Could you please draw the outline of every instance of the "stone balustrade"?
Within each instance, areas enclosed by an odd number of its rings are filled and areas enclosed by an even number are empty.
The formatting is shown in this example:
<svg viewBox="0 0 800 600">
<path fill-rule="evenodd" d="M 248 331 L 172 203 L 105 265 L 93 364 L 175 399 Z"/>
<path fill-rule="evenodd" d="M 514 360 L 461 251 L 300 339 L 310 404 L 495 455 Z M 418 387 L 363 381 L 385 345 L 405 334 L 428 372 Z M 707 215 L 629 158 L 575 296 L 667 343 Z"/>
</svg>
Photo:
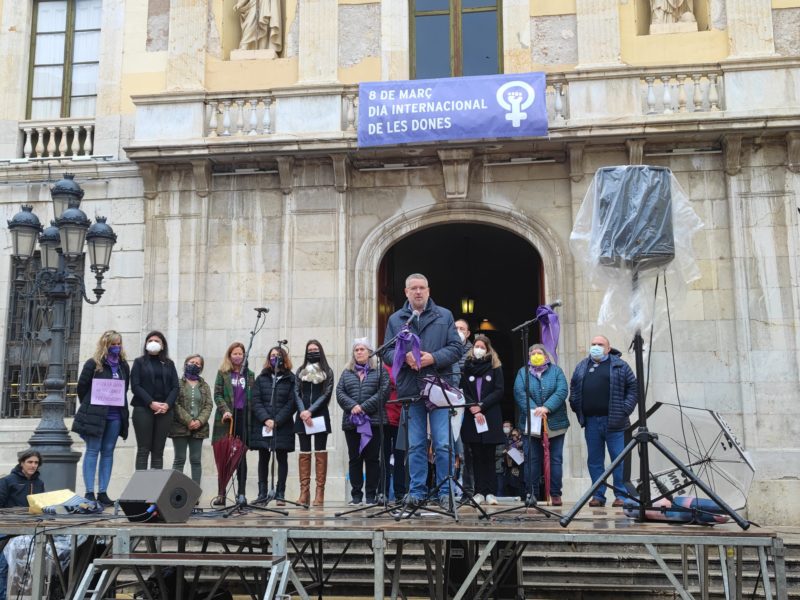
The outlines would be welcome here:
<svg viewBox="0 0 800 600">
<path fill-rule="evenodd" d="M 52 158 L 86 156 L 92 156 L 94 141 L 94 119 L 69 119 L 37 120 L 20 121 L 19 127 L 22 137 L 22 157 L 27 159 L 36 158 Z"/>
<path fill-rule="evenodd" d="M 724 110 L 723 75 L 719 69 L 695 69 L 691 70 L 672 70 L 664 72 L 652 72 L 643 74 L 640 79 L 643 111 L 647 115 L 666 115 L 691 112 L 714 112 Z"/>
<path fill-rule="evenodd" d="M 271 91 L 263 91 L 235 94 L 209 94 L 205 102 L 205 137 L 232 137 L 269 135 L 275 133 L 276 95 Z M 356 131 L 358 96 L 358 86 L 350 86 L 341 93 L 342 131 Z"/>
</svg>

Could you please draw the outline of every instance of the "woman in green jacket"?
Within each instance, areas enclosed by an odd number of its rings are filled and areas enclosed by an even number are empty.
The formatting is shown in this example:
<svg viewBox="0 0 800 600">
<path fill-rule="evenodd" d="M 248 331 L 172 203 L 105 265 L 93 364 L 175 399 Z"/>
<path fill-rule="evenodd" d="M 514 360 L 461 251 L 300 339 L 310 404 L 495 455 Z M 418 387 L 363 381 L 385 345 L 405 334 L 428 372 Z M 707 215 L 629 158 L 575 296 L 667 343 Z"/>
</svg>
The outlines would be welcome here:
<svg viewBox="0 0 800 600">
<path fill-rule="evenodd" d="M 212 443 L 228 435 L 232 431 L 234 436 L 241 438 L 248 447 L 251 404 L 251 392 L 255 380 L 254 373 L 248 368 L 245 376 L 245 346 L 240 342 L 234 342 L 228 348 L 215 380 L 214 393 L 214 402 L 216 409 L 212 434 Z M 247 501 L 244 497 L 246 488 L 247 470 L 246 455 L 243 455 L 237 469 L 237 487 L 240 500 Z M 221 507 L 225 505 L 225 490 L 223 486 L 211 503 L 213 507 Z"/>
<path fill-rule="evenodd" d="M 209 437 L 209 420 L 213 406 L 211 392 L 207 383 L 200 375 L 204 366 L 204 358 L 197 353 L 187 357 L 184 362 L 184 372 L 179 383 L 179 392 L 173 409 L 174 417 L 169 434 L 173 441 L 174 451 L 173 469 L 182 472 L 186 461 L 187 448 L 188 448 L 192 479 L 200 486 L 202 474 L 202 466 L 201 461 L 203 440 Z"/>
</svg>

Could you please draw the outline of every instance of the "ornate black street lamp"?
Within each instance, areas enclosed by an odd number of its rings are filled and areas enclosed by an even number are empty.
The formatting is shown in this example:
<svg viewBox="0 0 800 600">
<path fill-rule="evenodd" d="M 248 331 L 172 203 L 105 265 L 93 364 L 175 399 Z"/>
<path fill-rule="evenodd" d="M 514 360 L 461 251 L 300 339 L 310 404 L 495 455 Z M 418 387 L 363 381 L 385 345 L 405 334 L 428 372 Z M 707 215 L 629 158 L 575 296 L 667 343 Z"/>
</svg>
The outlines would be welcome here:
<svg viewBox="0 0 800 600">
<path fill-rule="evenodd" d="M 37 235 L 41 253 L 41 266 L 30 283 L 33 295 L 43 291 L 52 312 L 52 318 L 48 372 L 44 384 L 47 395 L 41 403 L 41 421 L 29 441 L 31 448 L 38 450 L 43 457 L 42 475 L 49 489 L 75 489 L 77 464 L 81 454 L 71 449 L 72 441 L 64 422 L 66 402 L 66 381 L 64 363 L 67 351 L 65 336 L 65 316 L 67 301 L 74 297 L 92 304 L 98 303 L 103 293 L 102 280 L 109 267 L 112 249 L 116 241 L 116 235 L 103 217 L 98 217 L 93 225 L 79 206 L 84 193 L 71 174 L 66 175 L 51 188 L 55 218 L 50 227 L 43 229 L 31 206 L 26 204 L 7 224 L 12 238 L 14 260 L 25 262 L 33 256 Z M 91 271 L 95 274 L 96 284 L 93 301 L 87 296 L 82 273 L 77 272 L 86 251 L 84 245 L 88 248 Z"/>
</svg>

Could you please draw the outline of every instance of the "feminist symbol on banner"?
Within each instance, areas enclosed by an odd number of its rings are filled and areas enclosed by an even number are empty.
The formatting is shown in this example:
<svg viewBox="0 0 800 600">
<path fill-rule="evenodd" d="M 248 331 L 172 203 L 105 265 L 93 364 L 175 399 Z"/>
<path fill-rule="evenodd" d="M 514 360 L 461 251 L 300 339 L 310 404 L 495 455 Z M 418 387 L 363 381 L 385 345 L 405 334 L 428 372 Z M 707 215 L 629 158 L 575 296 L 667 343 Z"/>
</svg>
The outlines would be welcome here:
<svg viewBox="0 0 800 600">
<path fill-rule="evenodd" d="M 505 115 L 506 120 L 511 121 L 513 127 L 517 128 L 521 126 L 521 121 L 527 119 L 527 113 L 522 112 L 533 104 L 535 97 L 534 89 L 527 83 L 523 81 L 515 80 L 506 83 L 497 90 L 496 97 L 498 104 L 504 109 L 509 112 Z M 511 91 L 506 95 L 507 90 L 512 90 L 519 87 L 527 93 L 527 98 L 523 99 L 523 93 L 517 90 Z"/>
</svg>

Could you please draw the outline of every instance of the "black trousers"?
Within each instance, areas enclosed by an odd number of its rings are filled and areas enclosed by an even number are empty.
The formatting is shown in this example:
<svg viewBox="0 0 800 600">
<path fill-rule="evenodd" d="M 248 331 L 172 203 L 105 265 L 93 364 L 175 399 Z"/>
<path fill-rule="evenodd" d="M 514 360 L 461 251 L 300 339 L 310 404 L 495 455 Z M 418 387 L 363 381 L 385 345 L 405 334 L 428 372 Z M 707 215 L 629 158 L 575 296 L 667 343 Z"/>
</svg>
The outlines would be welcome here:
<svg viewBox="0 0 800 600">
<path fill-rule="evenodd" d="M 497 481 L 495 471 L 495 445 L 489 444 L 470 444 L 473 462 L 474 484 L 475 493 L 484 495 L 491 494 L 496 494 L 496 489 Z"/>
<path fill-rule="evenodd" d="M 359 454 L 360 434 L 354 429 L 344 430 L 346 442 L 348 447 L 349 465 L 349 476 L 351 487 L 351 495 L 353 500 L 360 501 L 364 498 L 362 492 L 364 481 L 364 474 L 366 474 L 366 496 L 368 500 L 376 500 L 381 468 L 379 457 L 379 447 L 382 442 L 379 428 L 372 424 L 372 438 L 363 451 Z"/>
<path fill-rule="evenodd" d="M 310 452 L 312 444 L 311 440 L 314 439 L 314 451 L 322 451 L 326 450 L 326 444 L 328 433 L 323 432 L 310 435 L 303 433 L 298 434 L 299 447 L 301 452 Z"/>
<path fill-rule="evenodd" d="M 172 409 L 163 414 L 156 415 L 149 407 L 134 406 L 132 418 L 137 444 L 135 463 L 135 470 L 148 470 L 148 458 L 150 463 L 149 468 L 154 469 L 163 469 L 163 454 L 167 438 L 174 416 Z"/>
<path fill-rule="evenodd" d="M 275 456 L 277 464 L 277 480 L 275 488 L 276 498 L 285 498 L 286 483 L 288 475 L 288 450 L 276 449 Z M 259 483 L 268 486 L 270 482 L 269 472 L 269 468 L 271 452 L 269 449 L 259 449 L 258 478 Z"/>
</svg>

